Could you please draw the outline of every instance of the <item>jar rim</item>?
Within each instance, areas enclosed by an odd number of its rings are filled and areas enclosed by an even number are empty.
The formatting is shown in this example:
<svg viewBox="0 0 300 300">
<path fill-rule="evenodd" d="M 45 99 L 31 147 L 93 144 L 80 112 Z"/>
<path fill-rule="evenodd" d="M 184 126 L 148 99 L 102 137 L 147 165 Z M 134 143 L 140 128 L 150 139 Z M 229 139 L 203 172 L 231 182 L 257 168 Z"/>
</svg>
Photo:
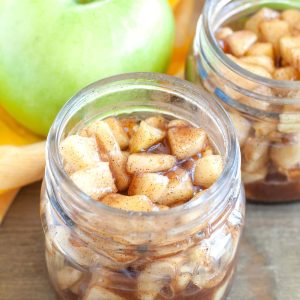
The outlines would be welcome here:
<svg viewBox="0 0 300 300">
<path fill-rule="evenodd" d="M 229 58 L 227 56 L 220 47 L 215 37 L 215 32 L 212 26 L 214 20 L 213 15 L 218 16 L 217 12 L 227 5 L 233 2 L 240 6 L 244 4 L 243 9 L 232 11 L 230 17 L 234 16 L 237 13 L 249 8 L 253 9 L 253 5 L 260 6 L 274 4 L 283 4 L 296 6 L 298 5 L 300 10 L 300 3 L 291 2 L 290 0 L 283 0 L 279 1 L 271 0 L 261 0 L 254 3 L 246 0 L 213 0 L 209 1 L 206 1 L 203 12 L 199 18 L 195 38 L 195 42 L 200 45 L 201 34 L 200 33 L 203 26 L 207 39 L 212 47 L 215 57 L 229 69 L 229 70 L 250 81 L 258 83 L 270 88 L 278 88 L 296 90 L 300 90 L 300 81 L 276 80 L 257 75 L 243 68 Z M 274 105 L 279 105 L 300 104 L 300 98 L 276 97 L 275 96 L 268 99 L 262 97 L 256 100 L 270 103 Z M 231 85 L 236 87 L 237 90 L 244 90 L 253 93 L 240 87 L 236 83 L 230 82 Z M 225 20 L 222 20 L 219 24 Z"/>
<path fill-rule="evenodd" d="M 59 182 L 64 182 L 72 188 L 73 195 L 80 198 L 89 206 L 95 210 L 104 211 L 108 213 L 125 217 L 131 216 L 152 217 L 171 215 L 179 215 L 183 212 L 190 212 L 196 208 L 201 209 L 205 204 L 210 203 L 219 192 L 227 188 L 229 189 L 228 184 L 228 177 L 232 177 L 236 179 L 240 179 L 240 153 L 233 125 L 228 115 L 224 109 L 214 97 L 203 90 L 188 82 L 165 74 L 141 72 L 129 73 L 118 75 L 103 79 L 89 85 L 76 94 L 66 103 L 58 114 L 51 128 L 48 136 L 46 149 L 47 155 L 47 166 L 52 178 L 56 178 Z M 90 96 L 90 100 L 97 98 L 97 90 L 112 83 L 125 81 L 123 80 L 142 80 L 144 84 L 148 83 L 159 82 L 166 88 L 174 87 L 178 87 L 178 90 L 185 90 L 185 96 L 195 103 L 199 105 L 196 101 L 197 98 L 204 99 L 209 97 L 209 101 L 218 112 L 221 120 L 226 125 L 223 129 L 228 141 L 228 146 L 225 159 L 223 172 L 215 184 L 210 187 L 207 192 L 202 194 L 193 200 L 165 211 L 143 212 L 135 212 L 122 210 L 110 207 L 100 202 L 94 200 L 79 189 L 73 182 L 65 171 L 62 162 L 59 152 L 59 145 L 63 132 L 64 127 L 74 112 L 75 104 L 83 103 L 83 99 Z M 215 208 L 222 209 L 221 203 L 218 203 Z M 223 203 L 223 209 L 229 203 Z"/>
</svg>

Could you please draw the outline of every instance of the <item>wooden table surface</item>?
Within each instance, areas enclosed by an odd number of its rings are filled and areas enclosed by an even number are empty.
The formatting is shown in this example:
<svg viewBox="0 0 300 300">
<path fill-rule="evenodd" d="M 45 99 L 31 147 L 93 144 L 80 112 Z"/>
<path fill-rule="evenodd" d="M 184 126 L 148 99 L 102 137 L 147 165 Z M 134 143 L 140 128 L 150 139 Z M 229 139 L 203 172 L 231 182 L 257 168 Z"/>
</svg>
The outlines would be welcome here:
<svg viewBox="0 0 300 300">
<path fill-rule="evenodd" d="M 242 240 L 238 265 L 238 271 L 228 300 L 296 300 L 300 298 L 300 203 L 269 206 L 249 204 L 247 208 L 247 223 Z M 55 296 L 48 280 L 44 257 L 43 234 L 39 217 L 39 201 L 40 183 L 25 188 L 20 192 L 0 230 L 0 300 L 54 300 Z"/>
</svg>

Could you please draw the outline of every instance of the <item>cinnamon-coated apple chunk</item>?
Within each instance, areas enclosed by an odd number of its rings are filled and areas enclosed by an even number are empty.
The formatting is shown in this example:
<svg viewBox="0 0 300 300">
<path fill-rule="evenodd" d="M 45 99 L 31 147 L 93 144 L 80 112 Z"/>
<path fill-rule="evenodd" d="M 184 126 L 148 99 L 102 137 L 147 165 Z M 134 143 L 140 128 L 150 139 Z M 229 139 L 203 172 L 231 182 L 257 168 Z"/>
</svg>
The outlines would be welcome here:
<svg viewBox="0 0 300 300">
<path fill-rule="evenodd" d="M 242 171 L 242 179 L 244 183 L 244 184 L 248 184 L 259 181 L 264 180 L 268 173 L 268 169 L 267 166 L 265 166 L 260 169 L 259 169 L 254 172 L 247 172 L 243 170 Z"/>
<path fill-rule="evenodd" d="M 280 40 L 281 38 L 290 34 L 289 25 L 288 23 L 282 20 L 276 19 L 272 20 L 264 21 L 260 24 L 260 29 L 262 36 L 262 40 L 266 42 L 272 43 L 273 46 L 275 50 L 275 53 L 278 57 L 279 53 L 280 45 Z"/>
<path fill-rule="evenodd" d="M 275 67 L 274 60 L 268 56 L 262 55 L 254 55 L 250 56 L 246 56 L 241 58 L 241 61 L 249 64 L 256 65 L 263 68 L 270 73 L 273 73 L 275 69 Z"/>
<path fill-rule="evenodd" d="M 92 137 L 93 138 L 86 137 L 82 137 L 78 135 L 71 135 L 63 140 L 60 146 L 60 153 L 62 157 L 65 169 L 68 174 L 74 173 L 74 172 L 85 168 L 90 167 L 99 162 L 100 162 L 100 158 L 98 152 L 96 140 Z"/>
<path fill-rule="evenodd" d="M 82 277 L 83 273 L 76 269 L 72 267 L 68 266 L 65 266 L 57 272 L 57 281 L 60 288 L 64 290 L 71 287 L 77 283 L 80 279 Z"/>
<path fill-rule="evenodd" d="M 282 80 L 286 81 L 291 80 L 293 81 L 298 80 L 300 79 L 300 73 L 298 70 L 291 66 L 287 66 L 289 67 L 284 67 L 278 68 L 274 71 L 273 76 L 274 79 L 277 80 Z"/>
<path fill-rule="evenodd" d="M 265 56 L 270 57 L 273 61 L 274 57 L 274 53 L 273 46 L 271 43 L 263 42 L 257 42 L 246 52 L 246 56 Z"/>
<path fill-rule="evenodd" d="M 124 118 L 120 119 L 120 123 L 124 130 L 127 134 L 129 138 L 133 138 L 132 137 L 138 129 L 139 125 L 138 126 L 138 122 L 136 118 L 130 117 L 132 118 Z"/>
<path fill-rule="evenodd" d="M 217 40 L 224 40 L 229 36 L 235 32 L 229 27 L 222 27 L 218 29 L 215 35 Z"/>
<path fill-rule="evenodd" d="M 172 120 L 169 122 L 167 127 L 169 128 L 176 127 L 185 127 L 190 125 L 187 121 L 179 119 L 176 119 Z"/>
<path fill-rule="evenodd" d="M 293 63 L 293 59 L 292 50 L 295 49 L 300 48 L 300 36 L 292 37 L 294 36 L 285 36 L 280 39 L 280 54 L 284 62 L 288 64 L 292 64 Z"/>
<path fill-rule="evenodd" d="M 254 172 L 263 168 L 267 165 L 268 161 L 269 148 L 270 144 L 269 140 L 264 136 L 260 137 L 251 136 L 247 140 L 243 148 L 243 155 L 242 160 L 243 158 L 242 170 L 248 172 Z"/>
<path fill-rule="evenodd" d="M 194 155 L 195 155 L 203 150 L 206 144 L 207 140 L 207 134 L 203 129 L 190 126 L 184 127 L 173 127 L 168 130 L 168 139 L 170 146 L 172 154 L 176 156 L 178 160 L 185 159 Z"/>
<path fill-rule="evenodd" d="M 139 274 L 137 281 L 138 295 L 138 299 L 156 299 L 160 292 L 163 287 L 165 286 L 168 279 L 171 280 L 175 278 L 177 270 L 180 265 L 179 262 L 175 261 L 171 258 L 172 259 L 167 259 L 157 260 L 153 262 L 148 264 L 144 270 Z"/>
<path fill-rule="evenodd" d="M 276 19 L 279 18 L 280 14 L 275 10 L 273 10 L 268 8 L 264 8 L 260 10 L 255 14 L 249 18 L 245 24 L 245 29 L 252 31 L 258 35 L 260 34 L 260 25 L 263 21 L 268 20 Z"/>
<path fill-rule="evenodd" d="M 153 211 L 156 207 L 147 196 L 143 195 L 128 196 L 119 194 L 109 194 L 101 200 L 101 202 L 107 205 L 112 207 L 129 211 L 144 211 L 146 212 Z"/>
<path fill-rule="evenodd" d="M 168 177 L 159 174 L 153 173 L 146 173 L 142 174 L 138 174 L 134 176 L 129 187 L 128 191 L 128 195 L 146 195 L 152 202 L 156 203 L 160 201 L 165 194 L 167 190 L 167 186 L 169 182 L 169 181 Z"/>
<path fill-rule="evenodd" d="M 162 141 L 165 136 L 165 131 L 163 131 L 148 124 L 144 121 L 141 121 L 138 129 L 130 141 L 130 152 L 134 153 L 139 152 L 146 150 L 150 147 L 159 142 Z"/>
<path fill-rule="evenodd" d="M 117 151 L 110 155 L 110 167 L 113 174 L 116 180 L 116 185 L 119 191 L 123 191 L 127 189 L 130 183 L 130 175 L 126 172 L 126 167 L 129 154 L 130 153 L 126 152 Z"/>
<path fill-rule="evenodd" d="M 235 128 L 236 128 L 236 133 L 241 147 L 243 146 L 250 132 L 251 128 L 251 122 L 240 114 L 241 113 L 235 112 L 230 112 L 230 116 Z"/>
<path fill-rule="evenodd" d="M 121 124 L 119 120 L 115 118 L 108 118 L 104 120 L 108 124 L 112 131 L 121 149 L 123 150 L 127 148 L 129 144 L 129 139 L 127 134 Z"/>
<path fill-rule="evenodd" d="M 109 161 L 112 173 L 116 179 L 116 183 L 118 190 L 122 191 L 127 189 L 130 181 L 130 176 L 127 174 L 126 169 L 127 156 L 123 153 L 122 153 L 118 142 L 111 128 L 106 122 L 101 120 L 97 120 L 92 123 L 85 128 L 85 130 L 88 136 L 95 136 L 98 142 L 100 148 L 103 152 L 107 154 Z"/>
<path fill-rule="evenodd" d="M 193 184 L 188 172 L 182 169 L 178 169 L 175 171 L 173 171 L 167 174 L 167 175 L 169 179 L 169 183 L 168 183 L 165 195 L 159 200 L 157 201 L 159 204 L 166 205 L 173 205 L 179 202 L 184 202 L 192 198 L 193 196 Z"/>
<path fill-rule="evenodd" d="M 219 155 L 212 155 L 201 158 L 199 158 L 196 163 L 195 173 L 194 178 L 194 183 L 197 185 L 202 186 L 206 188 L 208 188 L 213 184 L 216 182 L 216 181 L 220 176 L 223 170 L 223 160 L 221 156 Z"/>
<path fill-rule="evenodd" d="M 231 53 L 237 57 L 240 57 L 244 55 L 257 40 L 257 36 L 254 32 L 247 30 L 242 30 L 233 33 L 226 38 L 226 41 L 230 49 Z"/>
<path fill-rule="evenodd" d="M 290 26 L 290 31 L 292 32 L 296 29 L 297 32 L 297 28 L 296 26 L 300 24 L 300 11 L 299 11 L 295 9 L 289 9 L 284 11 L 281 14 L 281 19 L 287 22 Z"/>
<path fill-rule="evenodd" d="M 150 173 L 157 172 L 166 171 L 170 169 L 174 166 L 176 162 L 176 158 L 174 156 L 165 154 L 143 153 L 136 153 L 129 155 L 127 163 L 127 172 L 132 174 L 135 173 Z"/>
<path fill-rule="evenodd" d="M 90 137 L 95 137 L 98 143 L 101 150 L 105 152 L 110 153 L 116 151 L 120 151 L 120 147 L 111 128 L 110 127 L 105 121 L 101 120 L 96 120 L 88 125 L 84 128 L 82 130 L 82 134 L 84 134 Z"/>
<path fill-rule="evenodd" d="M 297 168 L 297 164 L 298 166 L 300 162 L 300 134 L 298 133 L 295 137 L 295 141 L 288 144 L 287 145 L 277 144 L 272 145 L 270 153 L 270 156 L 273 162 L 279 167 L 281 171 L 285 171 L 289 169 Z"/>
<path fill-rule="evenodd" d="M 84 192 L 91 197 L 96 200 L 106 195 L 117 191 L 112 174 L 110 170 L 108 162 L 99 162 L 93 167 L 87 168 L 74 173 L 70 176 L 73 182 Z"/>
<path fill-rule="evenodd" d="M 152 116 L 154 117 L 150 117 L 146 119 L 145 118 L 145 122 L 149 125 L 159 129 L 164 130 L 166 129 L 167 122 L 165 118 L 161 116 Z"/>
</svg>

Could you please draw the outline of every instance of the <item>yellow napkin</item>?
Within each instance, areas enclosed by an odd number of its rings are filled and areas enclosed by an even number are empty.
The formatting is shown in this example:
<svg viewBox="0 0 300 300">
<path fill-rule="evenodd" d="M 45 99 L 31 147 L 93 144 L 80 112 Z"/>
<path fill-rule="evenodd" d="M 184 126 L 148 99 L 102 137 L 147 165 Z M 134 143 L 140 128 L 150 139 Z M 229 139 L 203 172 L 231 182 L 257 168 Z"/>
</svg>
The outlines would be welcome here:
<svg viewBox="0 0 300 300">
<path fill-rule="evenodd" d="M 169 0 L 169 4 L 172 6 L 175 19 L 175 29 L 176 33 L 175 42 L 172 59 L 169 67 L 167 73 L 182 78 L 184 78 L 185 61 L 191 47 L 193 39 L 198 18 L 201 12 L 202 6 L 204 1 L 198 0 Z"/>
<path fill-rule="evenodd" d="M 40 158 L 43 154 L 44 145 L 39 143 L 31 148 L 27 148 L 33 146 L 24 146 L 26 145 L 41 141 L 43 139 L 35 135 L 21 126 L 0 106 L 0 225 L 8 209 L 18 192 L 20 187 L 30 182 L 35 181 L 35 174 L 37 181 L 41 176 L 37 176 L 39 170 L 44 167 L 44 160 Z M 29 172 L 24 176 L 24 172 L 28 172 L 28 170 L 24 168 L 30 164 L 26 163 L 24 165 L 24 160 L 26 153 L 27 155 L 25 160 L 33 156 L 28 155 L 30 149 L 35 149 L 34 154 L 40 153 L 36 161 L 31 161 Z M 37 147 L 39 150 L 37 153 Z"/>
</svg>

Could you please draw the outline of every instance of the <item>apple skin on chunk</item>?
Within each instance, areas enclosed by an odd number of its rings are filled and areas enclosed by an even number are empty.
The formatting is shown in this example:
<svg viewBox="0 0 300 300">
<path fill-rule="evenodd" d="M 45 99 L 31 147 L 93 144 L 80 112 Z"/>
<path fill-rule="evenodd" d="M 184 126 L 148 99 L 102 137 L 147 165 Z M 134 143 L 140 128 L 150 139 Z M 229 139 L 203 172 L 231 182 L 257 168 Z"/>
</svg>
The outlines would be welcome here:
<svg viewBox="0 0 300 300">
<path fill-rule="evenodd" d="M 121 73 L 136 72 L 164 72 L 167 66 L 172 52 L 174 36 L 174 21 L 171 9 L 166 0 L 96 0 L 92 1 L 66 0 L 37 1 L 31 0 L 0 0 L 0 104 L 19 122 L 26 127 L 39 134 L 46 135 L 56 115 L 65 102 L 78 91 L 87 85 L 100 79 Z"/>
</svg>

